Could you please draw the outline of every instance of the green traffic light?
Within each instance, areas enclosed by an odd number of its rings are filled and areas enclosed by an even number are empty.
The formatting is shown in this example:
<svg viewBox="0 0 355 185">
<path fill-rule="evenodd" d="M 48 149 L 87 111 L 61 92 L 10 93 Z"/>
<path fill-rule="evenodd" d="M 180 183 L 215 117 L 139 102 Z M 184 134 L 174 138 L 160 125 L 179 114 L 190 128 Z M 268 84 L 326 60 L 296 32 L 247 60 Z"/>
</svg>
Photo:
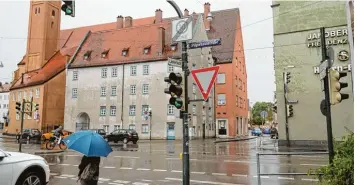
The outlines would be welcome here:
<svg viewBox="0 0 355 185">
<path fill-rule="evenodd" d="M 65 12 L 67 16 L 68 15 L 71 15 L 72 14 L 72 10 L 70 8 L 66 8 Z"/>
<path fill-rule="evenodd" d="M 182 100 L 180 99 L 176 99 L 174 105 L 177 109 L 181 109 L 183 104 Z"/>
</svg>

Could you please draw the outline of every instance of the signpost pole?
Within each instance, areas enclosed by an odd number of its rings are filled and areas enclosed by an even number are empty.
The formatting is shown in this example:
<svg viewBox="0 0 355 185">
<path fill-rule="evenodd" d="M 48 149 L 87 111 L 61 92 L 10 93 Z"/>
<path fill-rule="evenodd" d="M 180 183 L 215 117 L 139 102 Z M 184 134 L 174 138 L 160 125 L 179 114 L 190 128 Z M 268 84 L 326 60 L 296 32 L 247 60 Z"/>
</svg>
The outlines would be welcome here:
<svg viewBox="0 0 355 185">
<path fill-rule="evenodd" d="M 21 139 L 23 138 L 21 138 L 23 133 L 24 115 L 25 109 L 24 111 L 25 107 L 25 103 L 26 103 L 25 99 L 23 99 L 21 107 L 21 111 L 18 112 L 21 114 L 21 125 L 20 129 L 19 144 L 19 152 L 22 152 L 22 143 Z"/>
</svg>

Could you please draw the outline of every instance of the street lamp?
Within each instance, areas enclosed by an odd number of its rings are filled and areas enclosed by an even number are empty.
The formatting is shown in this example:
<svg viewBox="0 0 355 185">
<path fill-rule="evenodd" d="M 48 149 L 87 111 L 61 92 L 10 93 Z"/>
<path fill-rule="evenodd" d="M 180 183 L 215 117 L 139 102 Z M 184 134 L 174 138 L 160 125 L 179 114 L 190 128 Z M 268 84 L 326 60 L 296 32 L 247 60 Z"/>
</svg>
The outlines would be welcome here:
<svg viewBox="0 0 355 185">
<path fill-rule="evenodd" d="M 152 108 L 149 108 L 148 111 L 150 119 L 149 128 L 150 129 L 149 132 L 150 136 L 149 137 L 151 141 L 152 124 Z"/>
</svg>

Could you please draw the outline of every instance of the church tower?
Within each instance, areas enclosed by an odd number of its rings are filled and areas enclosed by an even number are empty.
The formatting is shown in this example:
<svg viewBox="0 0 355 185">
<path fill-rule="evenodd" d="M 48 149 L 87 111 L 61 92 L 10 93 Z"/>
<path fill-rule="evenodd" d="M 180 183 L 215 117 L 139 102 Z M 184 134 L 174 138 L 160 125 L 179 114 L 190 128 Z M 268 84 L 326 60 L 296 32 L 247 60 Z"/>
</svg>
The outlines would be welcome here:
<svg viewBox="0 0 355 185">
<path fill-rule="evenodd" d="M 25 72 L 32 71 L 38 69 L 40 69 L 57 50 L 57 42 L 58 44 L 60 35 L 61 5 L 61 1 L 35 0 L 31 0 L 30 5 L 29 17 L 28 34 L 27 47 L 25 63 Z"/>
</svg>

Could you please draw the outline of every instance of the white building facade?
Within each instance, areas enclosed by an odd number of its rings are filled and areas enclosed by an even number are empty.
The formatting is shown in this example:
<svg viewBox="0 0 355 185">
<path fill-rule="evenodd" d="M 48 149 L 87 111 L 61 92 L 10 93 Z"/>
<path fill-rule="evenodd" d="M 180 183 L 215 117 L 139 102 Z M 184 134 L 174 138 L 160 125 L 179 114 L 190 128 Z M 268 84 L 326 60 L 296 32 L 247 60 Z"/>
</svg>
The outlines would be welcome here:
<svg viewBox="0 0 355 185">
<path fill-rule="evenodd" d="M 0 129 L 1 131 L 4 127 L 5 126 L 6 120 L 8 116 L 9 100 L 9 92 L 10 84 L 7 83 L 3 84 L 0 81 Z"/>
</svg>

